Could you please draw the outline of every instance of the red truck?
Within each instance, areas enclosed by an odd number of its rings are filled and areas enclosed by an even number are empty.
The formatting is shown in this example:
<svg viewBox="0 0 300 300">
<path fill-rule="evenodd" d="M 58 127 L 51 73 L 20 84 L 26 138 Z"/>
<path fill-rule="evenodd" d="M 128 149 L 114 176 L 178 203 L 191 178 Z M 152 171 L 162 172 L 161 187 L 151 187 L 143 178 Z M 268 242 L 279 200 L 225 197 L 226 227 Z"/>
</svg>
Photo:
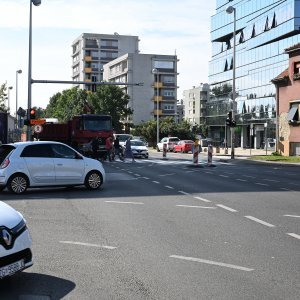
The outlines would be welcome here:
<svg viewBox="0 0 300 300">
<path fill-rule="evenodd" d="M 105 142 L 108 137 L 113 136 L 112 120 L 111 116 L 107 115 L 84 114 L 82 115 L 75 116 L 66 123 L 46 123 L 42 125 L 42 131 L 34 134 L 34 138 L 41 140 L 57 141 L 65 143 L 71 146 L 79 151 L 85 155 L 90 156 L 92 152 L 92 148 L 91 146 L 93 138 L 97 137 L 99 141 L 99 145 L 100 157 L 106 153 L 105 148 Z"/>
</svg>

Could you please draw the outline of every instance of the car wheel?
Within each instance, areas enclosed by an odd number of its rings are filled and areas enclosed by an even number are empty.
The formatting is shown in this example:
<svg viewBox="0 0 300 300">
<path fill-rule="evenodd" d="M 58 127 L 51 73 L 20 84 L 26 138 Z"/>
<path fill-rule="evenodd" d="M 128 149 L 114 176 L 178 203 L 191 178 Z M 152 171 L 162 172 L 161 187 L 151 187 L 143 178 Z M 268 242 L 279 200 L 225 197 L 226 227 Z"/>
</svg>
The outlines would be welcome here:
<svg viewBox="0 0 300 300">
<path fill-rule="evenodd" d="M 29 185 L 28 178 L 21 174 L 14 174 L 9 180 L 7 187 L 10 192 L 17 194 L 21 194 L 25 193 Z"/>
<path fill-rule="evenodd" d="M 4 190 L 5 186 L 0 186 L 0 192 L 2 192 Z"/>
<path fill-rule="evenodd" d="M 103 182 L 103 179 L 101 173 L 97 171 L 92 171 L 88 173 L 85 180 L 85 185 L 88 189 L 93 190 L 99 189 Z"/>
<path fill-rule="evenodd" d="M 160 152 L 160 150 L 158 146 L 157 147 L 157 152 Z"/>
</svg>

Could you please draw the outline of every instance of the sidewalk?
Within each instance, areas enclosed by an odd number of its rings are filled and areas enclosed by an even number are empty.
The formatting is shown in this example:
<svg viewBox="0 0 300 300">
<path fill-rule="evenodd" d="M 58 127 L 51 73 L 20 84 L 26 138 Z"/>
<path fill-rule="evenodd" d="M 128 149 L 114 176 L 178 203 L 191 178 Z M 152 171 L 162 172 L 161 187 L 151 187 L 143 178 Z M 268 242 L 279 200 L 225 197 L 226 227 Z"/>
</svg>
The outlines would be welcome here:
<svg viewBox="0 0 300 300">
<path fill-rule="evenodd" d="M 276 150 L 272 149 L 268 149 L 266 153 L 266 149 L 244 149 L 239 147 L 234 149 L 235 158 L 241 159 L 246 158 L 253 156 L 265 155 L 269 155 Z M 225 149 L 220 148 L 220 152 L 218 153 L 216 153 L 216 149 L 214 146 L 213 152 L 214 150 L 213 155 L 220 158 L 222 157 L 226 158 L 230 158 L 231 156 L 231 148 L 229 148 L 227 149 L 227 153 L 226 155 Z"/>
</svg>

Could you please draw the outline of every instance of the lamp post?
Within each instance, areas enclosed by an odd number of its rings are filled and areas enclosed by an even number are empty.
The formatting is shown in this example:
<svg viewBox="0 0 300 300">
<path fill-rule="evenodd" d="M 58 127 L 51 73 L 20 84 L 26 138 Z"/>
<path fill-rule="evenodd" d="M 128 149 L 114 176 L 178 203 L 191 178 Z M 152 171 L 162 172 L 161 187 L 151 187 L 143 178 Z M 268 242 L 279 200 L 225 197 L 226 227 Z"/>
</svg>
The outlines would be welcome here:
<svg viewBox="0 0 300 300">
<path fill-rule="evenodd" d="M 36 5 L 34 6 L 38 6 L 41 4 L 41 0 L 30 0 L 30 6 L 29 25 L 29 51 L 28 70 L 28 101 L 27 118 L 29 122 L 30 120 L 31 100 L 31 92 L 32 76 L 31 71 L 32 73 L 31 65 L 32 67 L 32 4 Z M 29 124 L 27 127 L 27 140 L 30 141 L 31 139 L 31 127 Z"/>
<path fill-rule="evenodd" d="M 8 96 L 7 101 L 8 99 L 7 107 L 8 105 L 8 110 L 10 113 L 10 90 L 14 89 L 13 88 L 11 85 L 9 88 L 8 86 Z"/>
<path fill-rule="evenodd" d="M 159 105 L 158 94 L 159 96 L 158 80 L 158 71 L 155 67 L 152 71 L 153 74 L 156 75 L 156 98 L 155 96 L 156 104 L 157 121 L 157 145 L 159 142 L 159 113 L 158 109 Z"/>
<path fill-rule="evenodd" d="M 236 9 L 232 6 L 228 6 L 226 9 L 226 13 L 230 14 L 233 13 L 234 18 L 233 41 L 233 76 L 232 93 L 232 97 L 233 103 L 232 101 L 233 106 L 232 113 L 232 118 L 234 121 L 235 117 L 235 106 L 236 108 L 235 101 L 236 97 L 235 78 L 236 80 L 235 76 L 236 62 L 235 64 L 236 58 Z M 234 127 L 231 127 L 231 159 L 234 159 L 235 155 L 234 146 Z"/>
<path fill-rule="evenodd" d="M 16 129 L 18 129 L 18 116 L 17 111 L 18 113 L 18 74 L 21 74 L 22 72 L 21 68 L 20 70 L 17 70 L 16 73 Z"/>
</svg>

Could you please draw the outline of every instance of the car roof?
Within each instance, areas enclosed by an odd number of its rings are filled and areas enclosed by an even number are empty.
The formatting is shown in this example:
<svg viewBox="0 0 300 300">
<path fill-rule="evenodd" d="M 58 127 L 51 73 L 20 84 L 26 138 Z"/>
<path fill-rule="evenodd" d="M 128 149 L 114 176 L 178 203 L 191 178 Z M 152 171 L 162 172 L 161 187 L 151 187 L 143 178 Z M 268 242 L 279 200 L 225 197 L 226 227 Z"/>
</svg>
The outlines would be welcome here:
<svg viewBox="0 0 300 300">
<path fill-rule="evenodd" d="M 53 141 L 25 141 L 23 142 L 18 142 L 6 144 L 1 144 L 4 145 L 9 145 L 17 147 L 30 145 L 37 144 L 50 144 L 48 143 L 55 144 L 62 144 L 64 143 Z"/>
</svg>

